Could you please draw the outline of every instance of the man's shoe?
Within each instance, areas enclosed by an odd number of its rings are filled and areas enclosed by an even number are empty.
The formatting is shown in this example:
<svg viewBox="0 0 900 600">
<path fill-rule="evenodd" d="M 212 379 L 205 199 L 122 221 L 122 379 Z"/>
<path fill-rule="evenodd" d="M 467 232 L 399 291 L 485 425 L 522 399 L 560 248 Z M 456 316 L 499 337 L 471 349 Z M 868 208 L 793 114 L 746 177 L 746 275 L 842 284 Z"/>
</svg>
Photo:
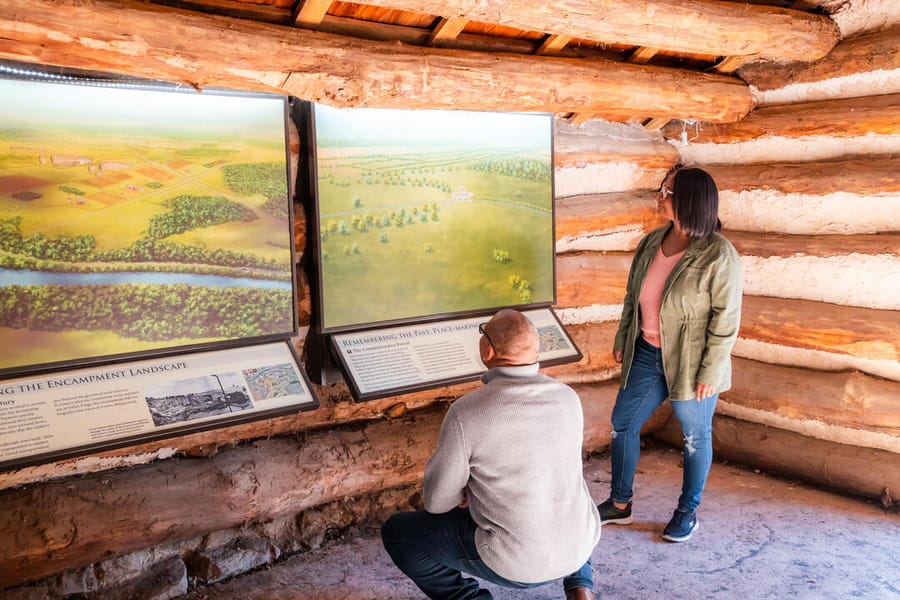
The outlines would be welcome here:
<svg viewBox="0 0 900 600">
<path fill-rule="evenodd" d="M 575 588 L 566 592 L 566 600 L 594 600 L 594 595 L 590 589 L 583 587 L 578 587 L 580 588 Z"/>
<path fill-rule="evenodd" d="M 633 523 L 632 512 L 632 503 L 630 500 L 624 509 L 617 508 L 611 498 L 598 505 L 598 509 L 601 520 L 601 525 L 614 524 L 627 525 Z"/>
<path fill-rule="evenodd" d="M 699 523 L 694 511 L 685 511 L 681 509 L 676 509 L 670 521 L 664 530 L 662 537 L 667 540 L 673 542 L 683 542 L 689 540 L 693 532 L 697 530 Z"/>
</svg>

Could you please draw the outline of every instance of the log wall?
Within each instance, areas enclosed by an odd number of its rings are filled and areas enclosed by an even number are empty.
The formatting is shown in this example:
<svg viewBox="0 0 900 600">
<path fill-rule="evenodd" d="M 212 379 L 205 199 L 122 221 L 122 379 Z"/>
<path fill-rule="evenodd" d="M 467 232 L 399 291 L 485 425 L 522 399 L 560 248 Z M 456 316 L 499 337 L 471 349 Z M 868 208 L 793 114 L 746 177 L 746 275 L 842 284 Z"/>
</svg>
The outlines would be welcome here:
<svg viewBox="0 0 900 600">
<path fill-rule="evenodd" d="M 585 451 L 601 450 L 609 445 L 609 422 L 619 370 L 610 352 L 633 248 L 643 234 L 658 225 L 654 192 L 666 170 L 678 160 L 707 168 L 719 181 L 726 234 L 742 254 L 746 282 L 741 334 L 735 349 L 735 386 L 721 398 L 716 421 L 716 452 L 721 456 L 871 498 L 900 487 L 894 462 L 900 452 L 900 273 L 900 186 L 896 177 L 900 147 L 897 90 L 882 90 L 876 98 L 856 99 L 835 94 L 822 102 L 799 96 L 794 105 L 764 106 L 745 123 L 704 129 L 686 147 L 639 126 L 592 121 L 579 125 L 556 121 L 558 312 L 584 354 L 582 362 L 544 369 L 577 389 L 585 408 Z M 0 474 L 0 560 L 0 585 L 10 597 L 47 597 L 120 592 L 132 587 L 162 586 L 159 597 L 173 597 L 187 589 L 187 579 L 214 581 L 263 565 L 282 555 L 321 544 L 329 529 L 378 520 L 399 506 L 417 506 L 422 473 L 446 405 L 478 384 L 471 383 L 359 404 L 353 403 L 345 385 L 316 386 L 322 405 L 317 411 L 240 425 Z M 665 406 L 645 429 L 677 445 L 679 435 Z M 884 64 L 859 58 L 865 39 L 842 51 L 861 64 Z M 821 88 L 829 73 L 826 67 L 803 75 Z M 876 35 L 868 52 L 875 57 L 886 40 Z M 298 248 L 303 246 L 304 222 L 296 223 Z M 308 316 L 309 302 L 301 297 L 300 310 Z M 766 91 L 780 87 L 767 76 Z"/>
</svg>

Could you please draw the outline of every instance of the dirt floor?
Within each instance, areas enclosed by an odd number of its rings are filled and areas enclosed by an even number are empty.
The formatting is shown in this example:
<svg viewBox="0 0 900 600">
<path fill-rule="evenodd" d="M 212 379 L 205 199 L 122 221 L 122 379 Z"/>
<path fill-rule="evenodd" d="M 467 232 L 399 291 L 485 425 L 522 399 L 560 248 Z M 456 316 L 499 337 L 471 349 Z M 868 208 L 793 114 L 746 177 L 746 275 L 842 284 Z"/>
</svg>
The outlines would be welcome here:
<svg viewBox="0 0 900 600">
<path fill-rule="evenodd" d="M 644 451 L 640 462 L 634 505 L 635 522 L 629 526 L 606 526 L 593 555 L 596 598 L 635 600 L 703 598 L 746 600 L 791 598 L 798 600 L 847 599 L 900 600 L 900 515 L 888 513 L 877 503 L 833 494 L 735 466 L 714 464 L 698 516 L 700 525 L 690 541 L 672 545 L 659 537 L 674 508 L 681 485 L 680 452 L 662 447 Z M 294 556 L 274 566 L 190 593 L 191 600 L 400 600 L 425 598 L 392 564 L 382 547 L 377 530 L 372 530 L 331 543 L 328 547 Z M 517 591 L 486 585 L 498 600 L 544 600 L 564 598 L 561 583 L 557 582 L 531 590 Z M 584 472 L 597 501 L 605 500 L 609 486 L 609 458 L 598 457 L 587 462 Z"/>
</svg>

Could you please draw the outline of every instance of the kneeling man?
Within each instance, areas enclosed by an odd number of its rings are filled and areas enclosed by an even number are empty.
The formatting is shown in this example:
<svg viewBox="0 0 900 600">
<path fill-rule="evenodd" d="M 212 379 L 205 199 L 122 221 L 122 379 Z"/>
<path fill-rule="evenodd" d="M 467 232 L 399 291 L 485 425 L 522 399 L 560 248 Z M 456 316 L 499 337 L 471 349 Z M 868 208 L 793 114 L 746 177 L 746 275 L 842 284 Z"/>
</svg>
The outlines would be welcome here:
<svg viewBox="0 0 900 600">
<path fill-rule="evenodd" d="M 505 587 L 531 588 L 562 577 L 567 599 L 592 599 L 591 553 L 600 536 L 600 518 L 582 474 L 583 415 L 579 398 L 570 387 L 538 373 L 539 336 L 529 319 L 516 310 L 504 309 L 480 327 L 480 358 L 489 369 L 482 379 L 485 385 L 453 402 L 442 423 L 437 448 L 426 467 L 424 482 L 425 511 L 394 514 L 382 527 L 383 544 L 397 566 L 431 599 L 491 599 L 492 595 L 464 572 Z"/>
</svg>

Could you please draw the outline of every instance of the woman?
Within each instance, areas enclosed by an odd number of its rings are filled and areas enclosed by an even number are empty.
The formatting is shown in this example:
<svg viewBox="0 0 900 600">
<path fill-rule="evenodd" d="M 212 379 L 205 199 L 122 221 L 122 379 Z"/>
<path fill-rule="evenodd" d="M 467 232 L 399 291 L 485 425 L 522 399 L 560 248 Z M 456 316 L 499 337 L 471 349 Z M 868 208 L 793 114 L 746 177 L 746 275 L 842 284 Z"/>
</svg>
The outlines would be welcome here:
<svg viewBox="0 0 900 600">
<path fill-rule="evenodd" d="M 668 396 L 684 436 L 683 486 L 674 515 L 663 532 L 663 538 L 675 542 L 687 541 L 698 526 L 696 512 L 712 461 L 712 417 L 719 394 L 731 386 L 731 351 L 738 334 L 742 293 L 741 260 L 732 245 L 720 233 L 717 187 L 710 175 L 701 169 L 675 167 L 665 178 L 658 195 L 658 213 L 671 222 L 651 232 L 639 242 L 630 270 L 621 321 L 614 341 L 613 356 L 622 365 L 621 382 L 612 416 L 612 477 L 610 498 L 598 506 L 603 524 L 631 524 L 633 485 L 640 449 L 640 428 Z"/>
</svg>

